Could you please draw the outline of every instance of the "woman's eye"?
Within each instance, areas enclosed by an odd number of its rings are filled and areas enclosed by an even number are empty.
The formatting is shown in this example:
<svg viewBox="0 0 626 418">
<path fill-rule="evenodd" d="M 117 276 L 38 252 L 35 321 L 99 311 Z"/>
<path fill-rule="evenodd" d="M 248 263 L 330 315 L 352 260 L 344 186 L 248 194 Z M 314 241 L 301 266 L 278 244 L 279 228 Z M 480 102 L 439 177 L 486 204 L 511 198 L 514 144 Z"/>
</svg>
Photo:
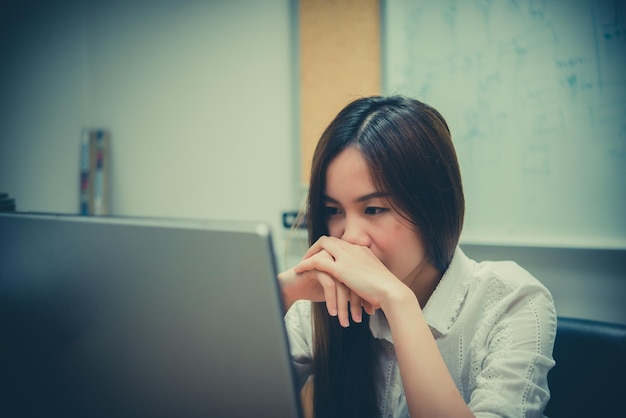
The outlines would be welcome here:
<svg viewBox="0 0 626 418">
<path fill-rule="evenodd" d="M 367 207 L 365 210 L 365 214 L 370 215 L 377 215 L 382 213 L 386 211 L 387 209 L 388 208 L 376 207 Z"/>
<path fill-rule="evenodd" d="M 325 207 L 326 216 L 329 217 L 334 216 L 340 213 L 340 211 L 338 208 L 330 206 L 326 206 L 328 207 Z"/>
</svg>

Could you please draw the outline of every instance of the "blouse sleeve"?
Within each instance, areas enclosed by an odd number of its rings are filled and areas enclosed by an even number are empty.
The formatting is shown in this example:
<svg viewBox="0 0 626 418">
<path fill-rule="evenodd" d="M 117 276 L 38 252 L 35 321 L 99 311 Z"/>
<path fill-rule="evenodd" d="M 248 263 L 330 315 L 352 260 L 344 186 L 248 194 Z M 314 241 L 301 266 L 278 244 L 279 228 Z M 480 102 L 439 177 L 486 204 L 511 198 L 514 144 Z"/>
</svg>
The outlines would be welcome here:
<svg viewBox="0 0 626 418">
<path fill-rule="evenodd" d="M 292 362 L 297 381 L 298 389 L 300 391 L 312 373 L 312 334 L 311 311 L 311 303 L 308 301 L 297 301 L 291 307 L 285 315 L 285 322 L 291 355 Z"/>
<path fill-rule="evenodd" d="M 477 334 L 481 341 L 474 341 L 476 349 L 470 372 L 472 389 L 469 406 L 476 417 L 541 417 L 550 396 L 547 379 L 548 372 L 555 364 L 552 353 L 556 329 L 556 315 L 552 298 L 548 290 L 516 264 L 512 263 L 500 273 L 524 277 L 522 281 L 500 281 L 495 277 L 486 283 L 489 287 L 487 301 L 488 307 L 484 313 Z"/>
</svg>

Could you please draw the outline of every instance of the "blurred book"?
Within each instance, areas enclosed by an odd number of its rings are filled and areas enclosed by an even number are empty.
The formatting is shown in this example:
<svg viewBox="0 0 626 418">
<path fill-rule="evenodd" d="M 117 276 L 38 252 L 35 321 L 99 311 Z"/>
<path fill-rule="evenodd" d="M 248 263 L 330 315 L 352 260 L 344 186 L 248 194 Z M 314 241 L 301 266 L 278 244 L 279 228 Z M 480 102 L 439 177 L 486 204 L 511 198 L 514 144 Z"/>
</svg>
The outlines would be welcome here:
<svg viewBox="0 0 626 418">
<path fill-rule="evenodd" d="M 90 208 L 92 182 L 90 178 L 90 147 L 89 130 L 84 128 L 81 137 L 80 164 L 80 209 L 79 213 L 82 215 L 90 215 Z"/>
<path fill-rule="evenodd" d="M 83 215 L 109 215 L 110 190 L 109 180 L 110 174 L 110 134 L 108 130 L 102 129 L 85 129 L 81 136 L 80 177 L 80 213 Z"/>
</svg>

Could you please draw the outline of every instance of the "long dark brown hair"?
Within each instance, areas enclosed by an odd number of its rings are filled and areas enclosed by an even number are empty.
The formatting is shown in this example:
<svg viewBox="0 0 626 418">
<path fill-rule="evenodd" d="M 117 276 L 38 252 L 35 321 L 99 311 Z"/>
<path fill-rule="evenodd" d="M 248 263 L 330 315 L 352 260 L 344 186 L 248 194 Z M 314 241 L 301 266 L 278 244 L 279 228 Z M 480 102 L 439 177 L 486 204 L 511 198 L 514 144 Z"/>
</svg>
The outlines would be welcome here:
<svg viewBox="0 0 626 418">
<path fill-rule="evenodd" d="M 400 96 L 383 97 L 376 96 L 357 99 L 349 104 L 339 113 L 322 134 L 313 156 L 307 205 L 309 243 L 313 244 L 320 236 L 328 235 L 324 196 L 327 169 L 332 160 L 347 147 L 353 147 L 360 151 L 367 163 L 375 188 L 390 194 L 390 202 L 420 231 L 428 260 L 434 267 L 443 272 L 447 269 L 459 240 L 464 216 L 464 198 L 459 166 L 447 123 L 437 110 L 417 100 Z M 323 303 L 313 303 L 314 342 L 313 411 L 317 418 L 344 417 L 374 417 L 379 415 L 376 388 L 376 345 L 369 329 L 368 315 L 363 315 L 363 323 L 351 323 L 348 328 L 341 327 L 336 317 L 330 317 Z"/>
</svg>

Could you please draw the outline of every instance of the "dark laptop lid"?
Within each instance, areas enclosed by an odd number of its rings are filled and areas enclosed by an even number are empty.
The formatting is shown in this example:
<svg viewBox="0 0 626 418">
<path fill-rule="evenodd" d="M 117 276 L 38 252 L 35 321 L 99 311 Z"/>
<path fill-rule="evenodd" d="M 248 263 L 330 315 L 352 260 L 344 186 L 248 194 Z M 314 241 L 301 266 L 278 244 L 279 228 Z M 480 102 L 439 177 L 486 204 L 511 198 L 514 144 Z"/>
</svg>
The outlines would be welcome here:
<svg viewBox="0 0 626 418">
<path fill-rule="evenodd" d="M 301 414 L 291 367 L 269 228 L 263 223 L 19 214 L 0 214 L 0 416 L 120 417 L 124 416 L 205 417 L 293 417 Z"/>
</svg>

